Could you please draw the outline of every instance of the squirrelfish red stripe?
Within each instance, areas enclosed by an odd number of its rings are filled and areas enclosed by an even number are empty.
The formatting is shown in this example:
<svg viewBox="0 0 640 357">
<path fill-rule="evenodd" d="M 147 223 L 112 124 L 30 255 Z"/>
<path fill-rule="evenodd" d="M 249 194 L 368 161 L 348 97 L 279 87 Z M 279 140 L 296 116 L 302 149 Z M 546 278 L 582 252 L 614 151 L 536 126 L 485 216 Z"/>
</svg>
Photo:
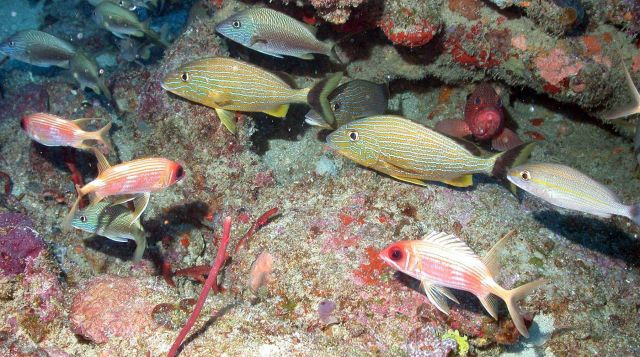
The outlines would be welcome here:
<svg viewBox="0 0 640 357">
<path fill-rule="evenodd" d="M 64 223 L 65 228 L 69 227 L 70 220 L 73 216 L 82 197 L 91 194 L 92 198 L 91 203 L 92 205 L 102 200 L 106 197 L 115 196 L 126 197 L 121 203 L 137 195 L 146 195 L 146 200 L 137 206 L 133 216 L 135 220 L 146 207 L 150 193 L 155 192 L 170 186 L 184 178 L 185 174 L 183 167 L 176 162 L 163 158 L 148 158 L 138 159 L 116 165 L 110 166 L 105 157 L 96 149 L 92 149 L 98 161 L 99 174 L 94 180 L 82 187 L 77 187 L 78 197 Z"/>
<path fill-rule="evenodd" d="M 497 275 L 498 265 L 496 261 L 498 248 L 505 243 L 511 232 L 503 237 L 487 254 L 483 259 L 479 258 L 464 242 L 455 236 L 444 233 L 433 232 L 422 240 L 410 241 L 400 241 L 390 245 L 380 252 L 380 257 L 392 267 L 421 281 L 429 301 L 444 313 L 448 314 L 449 310 L 447 299 L 458 302 L 448 288 L 452 288 L 471 292 L 479 298 L 482 304 L 492 317 L 497 319 L 496 296 L 505 301 L 512 319 L 522 336 L 528 337 L 528 332 L 523 319 L 519 312 L 516 303 L 545 281 L 541 279 L 531 282 L 511 290 L 507 290 L 501 287 L 493 278 Z"/>
<path fill-rule="evenodd" d="M 90 132 L 83 130 L 80 126 L 92 120 L 88 118 L 69 120 L 63 118 L 52 114 L 44 113 L 37 113 L 25 116 L 21 119 L 21 126 L 28 136 L 39 143 L 46 146 L 68 146 L 80 149 L 90 149 L 89 145 L 84 142 L 88 140 L 94 140 L 108 148 L 112 148 L 111 147 L 106 137 L 111 127 L 111 122 L 106 125 L 98 131 Z"/>
</svg>

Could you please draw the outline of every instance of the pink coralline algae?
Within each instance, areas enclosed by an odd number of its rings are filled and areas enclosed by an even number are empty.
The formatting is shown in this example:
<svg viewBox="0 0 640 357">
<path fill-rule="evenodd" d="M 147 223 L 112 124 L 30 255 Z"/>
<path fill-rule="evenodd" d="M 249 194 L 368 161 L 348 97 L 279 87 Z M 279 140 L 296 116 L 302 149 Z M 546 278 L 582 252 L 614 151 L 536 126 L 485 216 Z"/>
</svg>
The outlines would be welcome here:
<svg viewBox="0 0 640 357">
<path fill-rule="evenodd" d="M 62 291 L 57 276 L 49 264 L 45 254 L 41 254 L 34 258 L 28 257 L 26 260 L 25 272 L 22 282 L 24 294 L 22 300 L 40 323 L 50 323 L 56 318 L 61 315 L 61 307 Z"/>
<path fill-rule="evenodd" d="M 0 215 L 0 275 L 14 276 L 23 272 L 25 268 L 27 258 L 36 258 L 45 247 L 45 244 L 33 228 L 33 223 L 27 216 L 17 213 L 4 213 Z"/>
<path fill-rule="evenodd" d="M 335 24 L 343 24 L 349 19 L 352 10 L 366 1 L 364 0 L 309 0 L 310 4 L 314 7 L 320 16 L 326 21 Z M 285 1 L 286 4 L 289 1 Z"/>
<path fill-rule="evenodd" d="M 124 278 L 113 276 L 101 276 L 91 280 L 75 296 L 72 303 L 70 316 L 72 331 L 96 343 L 104 343 L 113 337 L 120 337 L 134 339 L 142 337 L 144 332 L 158 327 L 152 316 L 152 312 L 155 304 L 150 302 L 148 297 L 154 293 L 151 289 L 144 287 L 142 282 L 137 278 Z"/>
<path fill-rule="evenodd" d="M 535 64 L 541 77 L 545 79 L 548 83 L 554 86 L 558 85 L 566 78 L 577 75 L 583 66 L 583 62 L 573 62 L 563 49 L 559 48 L 555 48 L 550 52 L 537 57 L 535 60 Z"/>
</svg>

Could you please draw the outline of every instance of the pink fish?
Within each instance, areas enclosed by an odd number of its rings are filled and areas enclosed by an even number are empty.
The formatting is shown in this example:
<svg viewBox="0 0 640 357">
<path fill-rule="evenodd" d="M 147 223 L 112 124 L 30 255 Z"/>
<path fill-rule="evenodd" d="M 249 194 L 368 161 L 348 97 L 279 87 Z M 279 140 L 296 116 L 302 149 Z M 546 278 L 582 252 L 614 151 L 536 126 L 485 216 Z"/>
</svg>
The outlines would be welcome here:
<svg viewBox="0 0 640 357">
<path fill-rule="evenodd" d="M 111 122 L 106 125 L 98 131 L 90 132 L 84 130 L 79 126 L 87 123 L 93 119 L 88 118 L 69 120 L 63 118 L 52 114 L 44 113 L 36 113 L 30 115 L 24 116 L 21 121 L 21 126 L 28 136 L 39 143 L 46 146 L 68 146 L 80 149 L 90 149 L 89 145 L 84 142 L 88 140 L 95 140 L 109 149 L 112 149 L 106 137 L 111 127 Z"/>
<path fill-rule="evenodd" d="M 464 120 L 454 119 L 442 120 L 436 124 L 436 130 L 445 134 L 456 137 L 463 137 L 471 135 L 476 139 L 480 141 L 492 140 L 492 147 L 497 150 L 504 151 L 522 144 L 523 143 L 514 132 L 509 129 L 504 127 L 504 117 L 501 99 L 492 86 L 483 82 L 476 87 L 467 100 L 464 111 Z"/>
<path fill-rule="evenodd" d="M 111 166 L 107 161 L 103 154 L 93 147 L 92 150 L 98 160 L 98 176 L 92 181 L 82 187 L 76 186 L 78 197 L 66 219 L 63 226 L 66 230 L 81 200 L 85 195 L 92 194 L 91 205 L 111 196 L 120 196 L 113 204 L 126 202 L 137 196 L 144 195 L 143 204 L 136 205 L 132 221 L 136 220 L 146 208 L 151 192 L 159 191 L 176 183 L 185 177 L 184 169 L 180 164 L 164 158 L 148 158 L 138 159 Z"/>
<path fill-rule="evenodd" d="M 463 241 L 453 235 L 443 233 L 433 232 L 422 240 L 410 241 L 400 241 L 390 245 L 380 252 L 381 259 L 394 268 L 421 281 L 423 287 L 430 302 L 447 315 L 449 311 L 447 297 L 458 304 L 458 301 L 448 288 L 452 288 L 470 292 L 477 296 L 484 307 L 494 319 L 497 319 L 496 296 L 505 301 L 512 319 L 520 333 L 528 338 L 528 331 L 515 303 L 545 282 L 543 279 L 528 283 L 511 290 L 503 289 L 494 279 L 498 271 L 497 252 L 514 230 L 503 237 L 487 254 L 483 259 L 479 258 Z"/>
</svg>

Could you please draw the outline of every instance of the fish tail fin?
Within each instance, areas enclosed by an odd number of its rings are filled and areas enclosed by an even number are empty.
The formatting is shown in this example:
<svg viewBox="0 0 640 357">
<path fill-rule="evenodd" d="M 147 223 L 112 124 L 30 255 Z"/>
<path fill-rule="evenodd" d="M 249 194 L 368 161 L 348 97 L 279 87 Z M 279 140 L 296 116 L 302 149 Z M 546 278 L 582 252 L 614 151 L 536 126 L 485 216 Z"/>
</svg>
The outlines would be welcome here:
<svg viewBox="0 0 640 357">
<path fill-rule="evenodd" d="M 340 72 L 331 75 L 321 80 L 310 89 L 307 95 L 307 103 L 322 116 L 324 120 L 332 126 L 335 122 L 335 117 L 328 98 L 330 94 L 339 84 L 344 74 Z"/>
<path fill-rule="evenodd" d="M 65 217 L 62 224 L 62 228 L 64 233 L 70 232 L 69 231 L 71 227 L 71 222 L 79 206 L 80 202 L 84 196 L 81 189 L 79 185 L 75 185 L 78 197 L 77 198 L 73 204 L 69 212 Z"/>
<path fill-rule="evenodd" d="M 113 149 L 112 145 L 110 143 L 108 136 L 110 130 L 112 126 L 112 122 L 110 122 L 107 124 L 102 128 L 97 131 L 91 133 L 91 135 L 89 138 L 97 141 L 103 145 L 110 151 L 114 150 Z"/>
<path fill-rule="evenodd" d="M 507 306 L 510 315 L 516 327 L 521 335 L 528 338 L 529 336 L 524 320 L 516 303 L 524 298 L 534 290 L 540 286 L 546 283 L 546 279 L 540 279 L 527 283 L 511 290 L 508 290 L 501 288 L 493 293 L 503 299 Z"/>
<path fill-rule="evenodd" d="M 169 43 L 162 37 L 162 33 L 160 34 L 157 33 L 150 28 L 150 18 L 143 23 L 144 32 L 143 30 L 143 32 L 155 43 L 165 48 L 169 46 Z"/>
<path fill-rule="evenodd" d="M 528 160 L 529 156 L 534 148 L 536 143 L 534 142 L 530 142 L 518 146 L 494 156 L 495 161 L 491 171 L 491 175 L 502 180 L 506 179 L 506 173 L 509 168 L 523 164 Z"/>
<path fill-rule="evenodd" d="M 640 226 L 640 203 L 636 203 L 638 204 L 631 205 L 630 208 L 629 214 L 629 218 L 632 219 L 635 224 Z"/>
</svg>

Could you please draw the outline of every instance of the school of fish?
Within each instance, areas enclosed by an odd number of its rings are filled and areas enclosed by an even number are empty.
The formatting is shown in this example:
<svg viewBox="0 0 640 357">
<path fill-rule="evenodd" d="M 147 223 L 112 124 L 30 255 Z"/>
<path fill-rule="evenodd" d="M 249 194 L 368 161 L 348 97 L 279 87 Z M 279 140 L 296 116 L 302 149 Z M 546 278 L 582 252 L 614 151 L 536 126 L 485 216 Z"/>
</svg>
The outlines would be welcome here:
<svg viewBox="0 0 640 357">
<path fill-rule="evenodd" d="M 280 118 L 287 117 L 291 104 L 304 104 L 311 108 L 304 118 L 308 124 L 332 131 L 325 140 L 331 149 L 358 164 L 400 181 L 423 186 L 436 182 L 461 188 L 473 186 L 473 174 L 483 174 L 511 184 L 556 206 L 607 218 L 613 215 L 625 216 L 640 226 L 640 205 L 623 203 L 614 192 L 587 175 L 566 165 L 551 163 L 527 163 L 535 143 L 524 143 L 505 124 L 501 98 L 490 84 L 482 83 L 470 94 L 464 109 L 464 119 L 443 120 L 433 129 L 399 116 L 386 113 L 390 92 L 386 83 L 344 79 L 342 72 L 328 73 L 309 87 L 297 87 L 290 78 L 243 60 L 229 57 L 199 58 L 179 65 L 162 79 L 161 87 L 174 97 L 212 108 L 220 121 L 232 134 L 237 133 L 236 112 L 257 112 Z M 65 229 L 72 227 L 119 242 L 133 240 L 136 244 L 134 260 L 142 260 L 147 244 L 141 217 L 149 203 L 151 194 L 167 189 L 185 179 L 186 169 L 173 158 L 147 157 L 111 165 L 100 149 L 113 152 L 108 135 L 111 122 L 96 130 L 87 129 L 95 118 L 68 119 L 49 113 L 33 113 L 20 118 L 20 126 L 28 137 L 44 146 L 66 146 L 93 153 L 97 162 L 97 176 L 85 185 L 77 186 L 77 198 L 62 222 Z M 390 244 L 379 253 L 382 260 L 391 267 L 419 280 L 429 301 L 442 312 L 449 313 L 448 300 L 459 302 L 449 288 L 472 292 L 492 318 L 498 319 L 497 299 L 503 300 L 519 333 L 527 338 L 528 332 L 516 303 L 546 282 L 540 279 L 510 290 L 504 288 L 494 280 L 498 272 L 497 253 L 512 233 L 500 239 L 482 259 L 460 238 L 444 232 L 432 232 L 420 240 L 401 240 Z M 312 61 L 318 55 L 326 56 L 333 64 L 340 63 L 336 50 L 336 42 L 318 40 L 314 28 L 281 12 L 267 8 L 251 8 L 237 12 L 216 25 L 217 33 L 235 43 L 276 59 L 287 57 Z M 0 53 L 33 66 L 66 68 L 83 90 L 88 89 L 110 101 L 112 96 L 103 71 L 92 56 L 63 39 L 39 30 L 25 30 L 12 35 L 0 44 Z M 167 37 L 150 29 L 149 22 L 141 22 L 133 11 L 137 8 L 158 9 L 164 2 L 133 0 L 120 1 L 88 0 L 94 6 L 93 19 L 98 25 L 118 38 L 146 38 L 162 48 L 168 45 Z M 625 66 L 626 80 L 635 100 L 629 106 L 607 114 L 609 119 L 640 113 L 640 96 Z M 480 142 L 489 140 L 498 152 L 489 152 L 473 142 L 461 138 L 470 136 Z M 91 199 L 88 207 L 80 209 L 80 202 L 87 196 Z M 636 135 L 636 148 L 640 153 L 640 134 Z"/>
</svg>

